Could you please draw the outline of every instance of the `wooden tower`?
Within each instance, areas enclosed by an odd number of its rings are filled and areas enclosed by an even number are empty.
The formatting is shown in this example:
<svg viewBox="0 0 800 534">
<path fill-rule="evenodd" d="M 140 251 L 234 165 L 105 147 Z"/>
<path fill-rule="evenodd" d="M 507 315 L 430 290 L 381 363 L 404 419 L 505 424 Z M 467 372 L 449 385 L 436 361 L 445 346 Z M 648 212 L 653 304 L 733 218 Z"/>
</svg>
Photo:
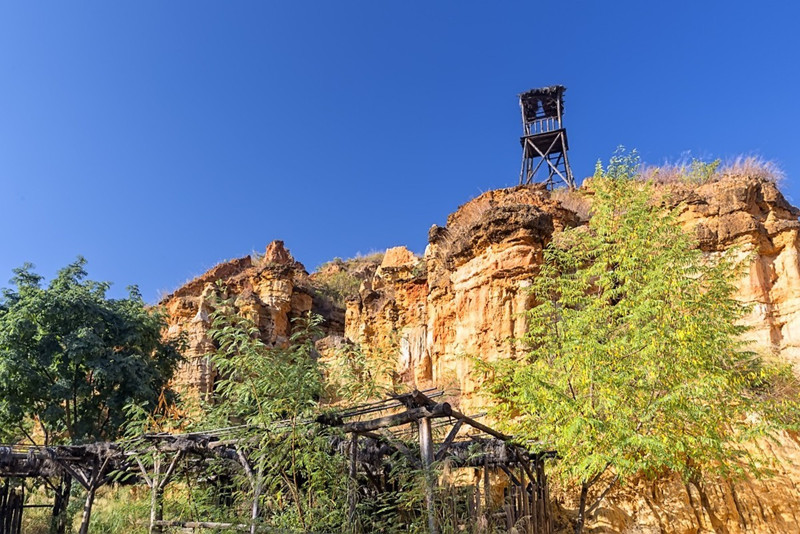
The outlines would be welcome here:
<svg viewBox="0 0 800 534">
<path fill-rule="evenodd" d="M 519 95 L 523 126 L 523 135 L 520 139 L 523 150 L 520 184 L 529 184 L 535 181 L 545 183 L 549 189 L 559 180 L 571 188 L 576 187 L 567 157 L 568 145 L 566 131 L 562 123 L 564 109 L 563 100 L 564 86 L 555 85 L 531 90 Z"/>
</svg>

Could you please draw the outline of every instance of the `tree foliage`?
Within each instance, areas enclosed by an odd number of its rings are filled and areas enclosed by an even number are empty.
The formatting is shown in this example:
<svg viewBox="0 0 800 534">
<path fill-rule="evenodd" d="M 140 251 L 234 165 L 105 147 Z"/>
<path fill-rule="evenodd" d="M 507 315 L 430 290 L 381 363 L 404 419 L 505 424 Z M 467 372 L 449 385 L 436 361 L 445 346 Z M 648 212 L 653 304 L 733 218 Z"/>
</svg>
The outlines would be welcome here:
<svg viewBox="0 0 800 534">
<path fill-rule="evenodd" d="M 57 276 L 44 288 L 42 276 L 34 273 L 29 263 L 15 270 L 14 289 L 4 290 L 0 306 L 0 428 L 5 434 L 4 439 L 17 439 L 24 434 L 33 439 L 31 431 L 37 432 L 47 442 L 81 442 L 115 438 L 125 420 L 124 405 L 134 402 L 152 410 L 180 359 L 178 342 L 161 339 L 165 322 L 158 310 L 148 309 L 137 289 L 132 287 L 127 298 L 111 299 L 106 296 L 110 283 L 88 280 L 84 259 L 80 258 L 58 272 Z"/>
<path fill-rule="evenodd" d="M 563 480 L 581 487 L 577 532 L 582 528 L 584 511 L 591 513 L 606 493 L 598 490 L 594 504 L 586 503 L 589 490 L 601 479 L 612 484 L 635 476 L 677 472 L 689 480 L 710 471 L 729 476 L 743 473 L 755 467 L 741 444 L 747 438 L 771 429 L 770 380 L 776 372 L 743 346 L 742 305 L 734 299 L 735 266 L 728 257 L 703 254 L 677 223 L 677 212 L 654 205 L 652 184 L 638 179 L 639 164 L 635 154 L 616 153 L 606 170 L 599 165 L 589 187 L 595 192 L 589 225 L 562 232 L 545 250 L 543 268 L 531 286 L 537 303 L 529 313 L 530 328 L 525 340 L 531 347 L 524 366 L 517 362 L 498 362 L 492 392 L 499 406 L 494 414 L 507 421 L 510 429 L 522 439 L 536 440 L 560 454 L 554 472 Z"/>
<path fill-rule="evenodd" d="M 235 312 L 232 301 L 221 301 L 213 315 L 212 336 L 218 349 L 210 356 L 221 377 L 215 387 L 215 401 L 208 415 L 219 424 L 241 424 L 237 439 L 251 443 L 246 452 L 255 472 L 272 476 L 262 476 L 265 518 L 270 526 L 308 530 L 313 525 L 316 530 L 342 525 L 346 499 L 337 502 L 345 494 L 344 459 L 329 454 L 330 442 L 313 424 L 324 388 L 323 376 L 314 348 L 322 318 L 317 316 L 301 317 L 294 322 L 294 330 L 286 347 L 272 347 L 264 342 L 252 321 Z"/>
<path fill-rule="evenodd" d="M 164 506 L 169 515 L 232 523 L 249 523 L 257 481 L 259 512 L 256 521 L 260 526 L 290 532 L 425 532 L 423 474 L 403 455 L 397 452 L 376 476 L 384 478 L 385 490 L 374 492 L 354 483 L 349 474 L 350 439 L 335 428 L 317 422 L 325 412 L 326 401 L 335 399 L 342 407 L 384 392 L 383 366 L 374 367 L 356 348 L 345 349 L 340 360 L 349 360 L 343 368 L 325 366 L 314 349 L 322 319 L 314 314 L 295 318 L 289 342 L 275 346 L 265 341 L 252 319 L 235 306 L 235 297 L 226 299 L 227 289 L 220 283 L 210 333 L 216 349 L 208 355 L 219 376 L 212 396 L 197 415 L 196 406 L 179 407 L 176 412 L 149 414 L 137 406 L 127 410 L 134 421 L 128 428 L 132 444 L 138 444 L 142 431 L 167 430 L 177 424 L 181 431 L 213 431 L 221 439 L 237 443 L 251 470 L 250 474 L 230 458 L 209 458 L 203 464 L 202 473 L 186 472 L 186 480 L 201 478 L 207 482 L 201 485 L 188 483 L 182 490 L 187 496 Z M 178 413 L 195 415 L 193 423 L 173 418 Z"/>
</svg>

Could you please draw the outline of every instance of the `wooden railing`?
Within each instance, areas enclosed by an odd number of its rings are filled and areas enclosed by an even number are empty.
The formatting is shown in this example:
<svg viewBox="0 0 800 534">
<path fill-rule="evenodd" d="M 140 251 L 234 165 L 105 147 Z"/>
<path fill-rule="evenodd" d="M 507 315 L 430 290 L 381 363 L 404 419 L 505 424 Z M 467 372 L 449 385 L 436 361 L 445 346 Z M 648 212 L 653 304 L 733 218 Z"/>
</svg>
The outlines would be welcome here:
<svg viewBox="0 0 800 534">
<path fill-rule="evenodd" d="M 525 125 L 526 131 L 526 135 L 534 135 L 557 130 L 561 128 L 560 120 L 556 117 L 545 117 L 531 122 Z"/>
</svg>

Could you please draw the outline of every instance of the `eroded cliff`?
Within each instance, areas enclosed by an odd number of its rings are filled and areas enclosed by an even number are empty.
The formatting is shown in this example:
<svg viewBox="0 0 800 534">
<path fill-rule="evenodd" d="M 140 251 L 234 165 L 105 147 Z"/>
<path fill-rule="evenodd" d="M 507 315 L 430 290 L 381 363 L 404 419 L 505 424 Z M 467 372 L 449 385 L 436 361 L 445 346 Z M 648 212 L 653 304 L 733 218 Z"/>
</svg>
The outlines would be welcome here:
<svg viewBox="0 0 800 534">
<path fill-rule="evenodd" d="M 388 250 L 379 266 L 363 270 L 360 290 L 347 300 L 346 313 L 319 296 L 303 266 L 293 260 L 280 242 L 273 243 L 260 261 L 244 258 L 220 265 L 164 299 L 174 331 L 188 332 L 190 360 L 178 380 L 200 391 L 209 391 L 214 375 L 203 357 L 211 346 L 208 336 L 208 299 L 217 280 L 223 280 L 237 296 L 235 305 L 255 318 L 266 340 L 277 345 L 286 341 L 291 317 L 315 308 L 327 316 L 329 334 L 344 336 L 370 354 L 396 355 L 395 381 L 398 386 L 445 388 L 455 393 L 463 412 L 480 412 L 486 401 L 480 390 L 486 377 L 475 368 L 475 359 L 492 360 L 517 356 L 524 348 L 514 340 L 527 332 L 524 311 L 531 307 L 531 296 L 526 290 L 542 263 L 542 251 L 555 233 L 586 220 L 586 206 L 592 202 L 590 182 L 577 192 L 555 196 L 536 186 L 526 186 L 487 192 L 460 207 L 442 227 L 431 227 L 426 253 L 419 258 L 403 247 Z M 701 250 L 713 255 L 735 247 L 744 268 L 737 297 L 753 306 L 746 319 L 755 350 L 772 353 L 792 363 L 800 375 L 800 262 L 798 258 L 798 210 L 790 205 L 772 182 L 752 175 L 729 175 L 700 187 L 676 183 L 660 185 L 657 201 L 681 209 L 680 222 L 697 236 Z M 759 443 L 759 454 L 775 461 L 776 477 L 733 484 L 721 480 L 687 485 L 673 478 L 626 488 L 609 497 L 594 521 L 595 532 L 799 532 L 800 504 L 800 447 L 794 436 L 785 433 L 777 443 Z M 563 494 L 562 504 L 569 509 L 569 496 Z"/>
<path fill-rule="evenodd" d="M 512 341 L 526 331 L 524 312 L 531 304 L 526 288 L 540 266 L 542 249 L 562 227 L 579 224 L 592 197 L 590 182 L 580 191 L 560 196 L 561 202 L 530 186 L 490 192 L 470 201 L 449 217 L 446 228 L 432 227 L 429 247 L 417 266 L 389 264 L 389 258 L 356 298 L 348 302 L 346 335 L 369 349 L 397 347 L 399 377 L 416 386 L 456 387 L 464 410 L 479 411 L 486 400 L 479 394 L 484 376 L 474 370 L 473 358 L 488 360 L 515 356 L 520 347 Z M 773 183 L 758 177 L 731 175 L 698 187 L 677 183 L 660 185 L 658 202 L 681 209 L 680 220 L 686 229 L 696 235 L 701 249 L 711 255 L 735 248 L 744 270 L 738 286 L 738 298 L 752 306 L 746 319 L 753 350 L 772 353 L 792 363 L 800 374 L 800 263 L 798 259 L 798 210 L 787 202 Z M 706 532 L 800 532 L 800 493 L 795 483 L 800 482 L 800 448 L 794 435 L 784 434 L 777 443 L 759 443 L 757 453 L 775 462 L 776 477 L 733 484 L 726 481 L 707 481 L 684 485 L 677 477 L 626 488 L 609 498 L 592 524 L 596 532 L 652 532 L 675 533 Z M 560 495 L 565 508 L 575 507 L 567 494 Z M 424 274 L 410 275 L 422 267 Z"/>
<path fill-rule="evenodd" d="M 248 256 L 219 264 L 201 276 L 189 282 L 163 299 L 160 304 L 167 310 L 169 322 L 169 335 L 175 335 L 182 332 L 186 337 L 185 362 L 178 371 L 175 382 L 192 393 L 203 395 L 212 391 L 216 373 L 207 356 L 214 348 L 209 333 L 215 300 L 221 296 L 218 284 L 225 288 L 225 293 L 233 297 L 233 305 L 239 312 L 253 320 L 260 330 L 262 339 L 271 345 L 278 346 L 287 343 L 290 333 L 292 319 L 313 309 L 312 295 L 313 291 L 308 274 L 302 264 L 296 261 L 286 249 L 282 241 L 273 241 L 267 248 L 263 256 L 255 258 Z M 337 331 L 342 325 L 333 324 L 332 328 Z"/>
</svg>

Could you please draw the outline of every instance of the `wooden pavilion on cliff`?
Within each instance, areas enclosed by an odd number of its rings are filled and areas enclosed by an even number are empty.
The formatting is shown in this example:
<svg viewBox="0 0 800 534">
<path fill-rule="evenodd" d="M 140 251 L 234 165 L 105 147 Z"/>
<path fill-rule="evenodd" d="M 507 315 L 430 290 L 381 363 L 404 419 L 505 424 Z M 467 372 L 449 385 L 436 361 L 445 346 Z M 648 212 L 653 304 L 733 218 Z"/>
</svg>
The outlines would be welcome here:
<svg viewBox="0 0 800 534">
<path fill-rule="evenodd" d="M 570 188 L 575 188 L 575 181 L 567 158 L 568 144 L 566 132 L 562 120 L 564 109 L 563 97 L 566 87 L 558 85 L 529 90 L 519 95 L 519 100 L 523 125 L 523 134 L 520 139 L 523 150 L 520 178 L 520 185 L 535 182 L 544 182 L 548 188 L 552 188 L 558 179 Z"/>
</svg>

